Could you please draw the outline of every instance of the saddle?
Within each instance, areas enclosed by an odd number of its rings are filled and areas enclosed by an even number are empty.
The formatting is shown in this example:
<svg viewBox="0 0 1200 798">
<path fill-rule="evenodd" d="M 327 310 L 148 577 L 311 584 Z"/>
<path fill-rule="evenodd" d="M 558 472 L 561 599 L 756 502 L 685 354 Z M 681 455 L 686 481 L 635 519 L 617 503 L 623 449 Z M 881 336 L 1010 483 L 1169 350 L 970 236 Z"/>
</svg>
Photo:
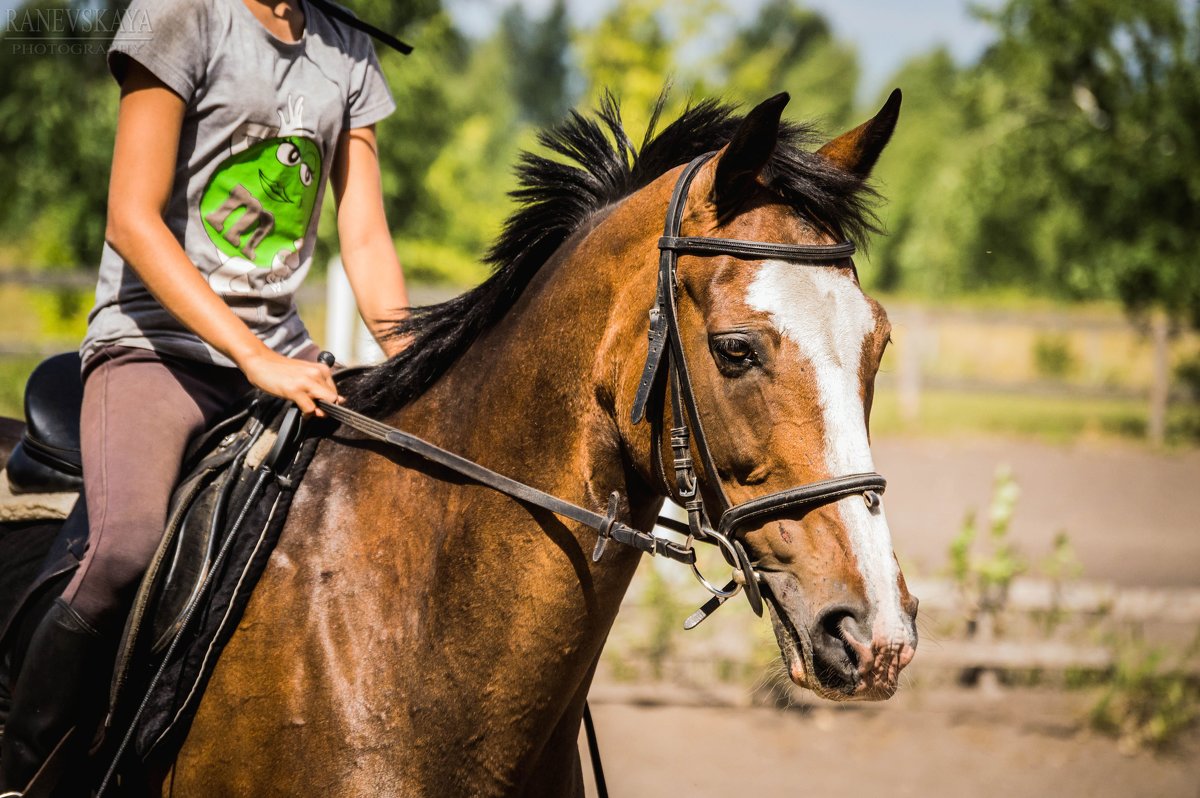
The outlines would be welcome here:
<svg viewBox="0 0 1200 798">
<path fill-rule="evenodd" d="M 46 360 L 35 369 L 27 382 L 24 405 L 26 425 L 22 438 L 11 454 L 6 466 L 9 486 L 14 494 L 47 494 L 79 491 L 82 487 L 80 445 L 80 411 L 83 395 L 83 385 L 80 377 L 81 365 L 79 354 L 72 352 L 54 356 Z"/>
<path fill-rule="evenodd" d="M 140 699 L 150 706 L 140 717 L 134 749 L 143 759 L 166 739 L 182 740 L 217 656 L 235 627 L 284 522 L 294 490 L 319 442 L 303 428 L 299 412 L 286 401 L 252 390 L 220 421 L 190 443 L 180 481 L 173 492 L 165 533 L 138 591 L 119 647 L 109 699 L 108 727 L 124 732 Z M 48 358 L 32 374 L 25 389 L 26 430 L 5 468 L 10 491 L 19 497 L 77 492 L 82 488 L 79 431 L 82 387 L 78 354 L 70 353 Z M 26 609 L 59 595 L 86 551 L 87 523 L 84 501 L 78 501 L 60 530 L 34 582 L 0 623 L 0 645 L 6 648 Z M 152 696 L 144 694 L 152 673 L 164 670 Z"/>
</svg>

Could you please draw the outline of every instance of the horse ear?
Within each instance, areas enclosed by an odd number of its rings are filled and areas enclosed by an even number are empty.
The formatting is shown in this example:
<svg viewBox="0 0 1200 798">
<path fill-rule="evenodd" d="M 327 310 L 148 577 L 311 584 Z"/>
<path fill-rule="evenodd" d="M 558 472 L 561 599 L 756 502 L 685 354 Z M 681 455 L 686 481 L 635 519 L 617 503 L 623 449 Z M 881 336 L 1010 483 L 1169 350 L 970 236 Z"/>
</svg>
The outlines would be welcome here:
<svg viewBox="0 0 1200 798">
<path fill-rule="evenodd" d="M 898 119 L 902 96 L 898 88 L 893 91 L 880 111 L 870 120 L 828 142 L 817 152 L 843 169 L 864 178 L 868 177 L 879 156 L 891 137 Z"/>
<path fill-rule="evenodd" d="M 785 92 L 776 95 L 761 103 L 748 113 L 718 160 L 713 185 L 713 196 L 719 208 L 737 200 L 748 192 L 773 153 L 776 145 L 782 112 L 789 100 L 789 95 Z"/>
</svg>

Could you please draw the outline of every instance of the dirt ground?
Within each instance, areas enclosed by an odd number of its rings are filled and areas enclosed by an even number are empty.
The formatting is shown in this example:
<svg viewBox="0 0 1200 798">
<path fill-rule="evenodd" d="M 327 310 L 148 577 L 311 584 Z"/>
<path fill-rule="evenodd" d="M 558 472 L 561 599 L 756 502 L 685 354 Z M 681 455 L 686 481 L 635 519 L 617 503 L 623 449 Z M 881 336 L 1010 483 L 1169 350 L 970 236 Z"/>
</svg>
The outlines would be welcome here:
<svg viewBox="0 0 1200 798">
<path fill-rule="evenodd" d="M 1114 797 L 1118 796 L 1200 798 L 1200 730 L 1194 730 L 1167 754 L 1125 753 L 1114 740 L 1088 730 L 1085 715 L 1094 693 L 1017 687 L 993 695 L 956 687 L 910 686 L 886 704 L 836 705 L 812 699 L 788 710 L 748 706 L 748 690 L 715 688 L 706 695 L 674 685 L 626 685 L 599 679 L 591 695 L 612 796 L 860 796 L 869 795 Z M 987 510 L 996 465 L 1008 464 L 1021 490 L 1011 536 L 1033 561 L 1048 553 L 1055 533 L 1067 531 L 1082 563 L 1085 579 L 1141 586 L 1200 587 L 1200 452 L 1156 454 L 1140 447 L 1093 443 L 1066 447 L 994 440 L 916 440 L 897 438 L 875 442 L 876 466 L 890 480 L 885 502 L 896 549 L 907 569 L 931 576 L 945 563 L 946 546 L 971 508 Z"/>
<path fill-rule="evenodd" d="M 1051 797 L 1058 798 L 1196 798 L 1200 795 L 1200 736 L 1194 735 L 1169 754 L 1122 753 L 1113 740 L 1082 730 L 1079 719 L 1086 703 L 1084 694 L 1015 689 L 994 700 L 981 699 L 977 693 L 958 689 L 901 693 L 886 704 L 841 706 L 829 704 L 790 709 L 631 704 L 597 684 L 593 706 L 610 793 L 615 798 L 677 795 L 704 796 L 829 796 L 969 796 L 973 798 Z"/>
<path fill-rule="evenodd" d="M 1161 454 L 1133 444 L 1089 443 L 1066 446 L 988 439 L 977 440 L 884 438 L 873 443 L 877 470 L 889 480 L 885 503 L 895 549 L 903 565 L 913 564 L 923 574 L 931 574 L 944 564 L 948 542 L 959 529 L 964 515 L 973 508 L 985 513 L 990 501 L 994 472 L 999 464 L 1009 466 L 1021 492 L 1011 530 L 1012 539 L 1034 560 L 1048 553 L 1055 535 L 1065 530 L 1082 562 L 1084 579 L 1147 587 L 1200 587 L 1200 450 Z"/>
</svg>

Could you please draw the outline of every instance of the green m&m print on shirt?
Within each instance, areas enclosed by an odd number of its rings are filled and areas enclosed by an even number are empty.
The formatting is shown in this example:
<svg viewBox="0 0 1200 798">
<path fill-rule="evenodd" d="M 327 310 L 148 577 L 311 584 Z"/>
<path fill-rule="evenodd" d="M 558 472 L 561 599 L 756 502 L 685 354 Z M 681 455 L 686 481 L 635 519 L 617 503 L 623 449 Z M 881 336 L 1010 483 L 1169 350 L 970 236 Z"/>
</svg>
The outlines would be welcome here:
<svg viewBox="0 0 1200 798">
<path fill-rule="evenodd" d="M 231 157 L 216 170 L 203 195 L 200 210 L 209 238 L 226 257 L 243 259 L 262 269 L 294 268 L 313 216 L 322 166 L 321 151 L 312 139 L 297 135 L 266 139 Z"/>
</svg>

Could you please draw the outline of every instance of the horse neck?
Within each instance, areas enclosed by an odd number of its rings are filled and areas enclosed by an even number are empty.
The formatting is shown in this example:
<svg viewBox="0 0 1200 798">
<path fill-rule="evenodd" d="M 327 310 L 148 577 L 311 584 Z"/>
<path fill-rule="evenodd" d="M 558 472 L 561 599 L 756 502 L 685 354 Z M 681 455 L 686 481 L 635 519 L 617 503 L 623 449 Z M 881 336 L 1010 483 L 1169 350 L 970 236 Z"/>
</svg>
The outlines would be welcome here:
<svg viewBox="0 0 1200 798">
<path fill-rule="evenodd" d="M 496 325 L 484 332 L 429 391 L 398 413 L 394 420 L 467 457 L 558 496 L 596 509 L 605 507 L 611 490 L 629 498 L 634 517 L 656 510 L 661 500 L 647 487 L 649 435 L 631 437 L 622 420 L 629 414 L 629 397 L 620 396 L 626 375 L 640 369 L 645 356 L 647 313 L 655 294 L 658 224 L 646 221 L 663 213 L 654 200 L 636 196 L 603 213 L 590 228 L 576 233 L 542 268 L 511 309 Z"/>
<path fill-rule="evenodd" d="M 628 397 L 620 397 L 623 374 L 645 359 L 646 315 L 654 297 L 657 226 L 666 198 L 636 195 L 598 216 L 589 229 L 579 231 L 544 265 L 509 312 L 474 343 L 429 391 L 401 411 L 393 422 L 503 474 L 590 509 L 602 511 L 614 490 L 628 500 L 623 519 L 648 529 L 662 502 L 647 486 L 646 469 L 634 464 L 647 457 L 649 438 L 631 445 L 618 422 L 629 414 Z M 493 494 L 465 503 L 469 508 L 445 527 L 448 535 L 463 534 L 475 558 L 496 557 L 508 568 L 527 572 L 538 558 L 553 560 L 533 601 L 553 602 L 581 591 L 595 591 L 580 604 L 559 601 L 559 609 L 585 612 L 601 644 L 639 559 L 636 552 L 611 548 L 600 564 L 590 562 L 596 532 L 578 525 L 567 527 L 547 514 L 525 510 L 507 497 Z M 502 517 L 518 529 L 501 524 L 480 533 L 480 515 L 487 519 Z M 454 557 L 458 546 L 441 544 L 438 556 Z M 446 562 L 436 567 L 442 575 L 453 571 L 456 563 Z M 574 567 L 561 568 L 564 554 Z M 645 458 L 631 456 L 636 445 Z"/>
</svg>

